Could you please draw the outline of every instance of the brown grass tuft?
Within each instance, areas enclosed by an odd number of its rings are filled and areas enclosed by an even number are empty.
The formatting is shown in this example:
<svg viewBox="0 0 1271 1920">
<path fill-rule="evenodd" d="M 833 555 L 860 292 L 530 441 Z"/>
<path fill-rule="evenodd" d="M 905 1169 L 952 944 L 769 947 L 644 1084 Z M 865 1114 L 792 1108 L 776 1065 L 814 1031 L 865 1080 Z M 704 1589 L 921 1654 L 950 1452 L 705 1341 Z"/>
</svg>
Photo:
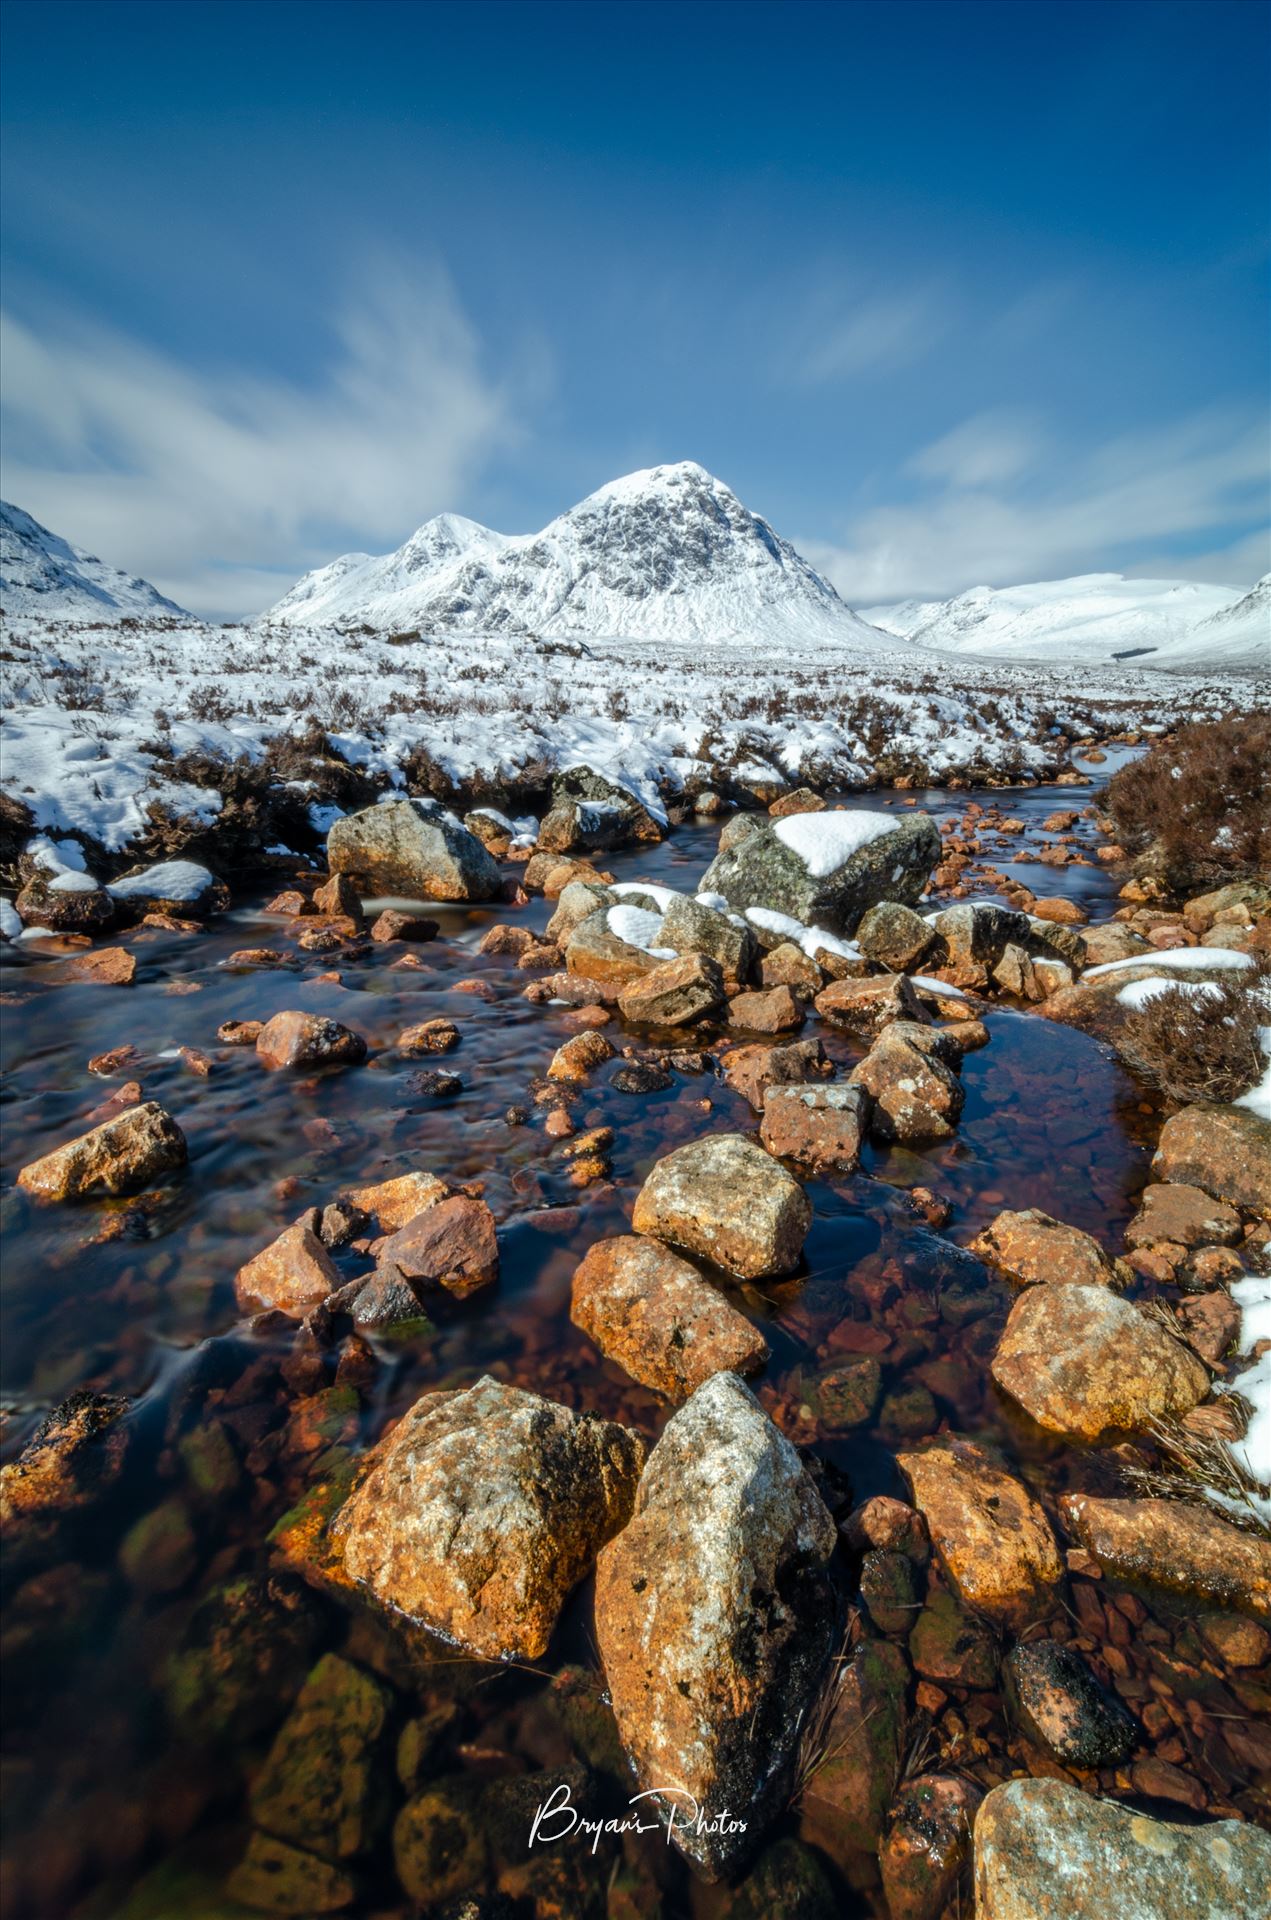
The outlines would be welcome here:
<svg viewBox="0 0 1271 1920">
<path fill-rule="evenodd" d="M 1117 1046 L 1127 1065 L 1147 1084 L 1184 1105 L 1199 1101 L 1231 1102 L 1249 1091 L 1260 1080 L 1264 1064 L 1258 1029 L 1271 1023 L 1271 969 L 1265 963 L 1234 973 L 1200 993 L 1199 984 L 1182 981 L 1161 991 L 1126 1018 Z"/>
<path fill-rule="evenodd" d="M 1271 715 L 1233 713 L 1220 721 L 1190 724 L 1115 774 L 1107 787 L 1107 799 L 1121 842 L 1134 852 L 1152 848 L 1166 878 L 1181 890 L 1265 871 L 1271 864 Z"/>
</svg>

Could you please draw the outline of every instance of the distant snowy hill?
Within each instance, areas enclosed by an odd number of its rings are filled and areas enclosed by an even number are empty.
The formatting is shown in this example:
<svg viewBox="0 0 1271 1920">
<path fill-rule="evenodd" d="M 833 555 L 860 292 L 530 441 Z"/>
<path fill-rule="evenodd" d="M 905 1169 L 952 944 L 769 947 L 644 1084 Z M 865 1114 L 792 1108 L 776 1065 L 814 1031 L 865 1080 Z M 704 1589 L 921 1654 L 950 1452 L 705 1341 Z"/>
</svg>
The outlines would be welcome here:
<svg viewBox="0 0 1271 1920">
<path fill-rule="evenodd" d="M 1147 668 L 1224 670 L 1271 665 L 1271 575 L 1242 598 L 1231 587 L 1174 580 L 1131 579 L 1107 572 L 999 589 L 980 585 L 944 602 L 909 602 L 863 609 L 861 617 L 923 648 L 1013 660 L 1036 660 L 1057 666 L 1133 664 Z"/>
<path fill-rule="evenodd" d="M 844 643 L 894 650 L 895 641 L 866 624 L 786 541 L 700 466 L 687 462 L 640 471 L 601 488 L 535 535 L 506 537 L 450 514 L 426 523 L 399 551 L 380 559 L 352 554 L 304 578 L 262 619 L 291 624 L 366 624 L 380 630 L 418 629 L 426 635 L 490 633 L 650 638 L 689 643 L 769 645 Z"/>
<path fill-rule="evenodd" d="M 19 508 L 0 501 L 0 606 L 7 614 L 117 621 L 124 617 L 184 616 L 184 611 L 144 580 L 133 578 L 62 539 Z"/>
</svg>

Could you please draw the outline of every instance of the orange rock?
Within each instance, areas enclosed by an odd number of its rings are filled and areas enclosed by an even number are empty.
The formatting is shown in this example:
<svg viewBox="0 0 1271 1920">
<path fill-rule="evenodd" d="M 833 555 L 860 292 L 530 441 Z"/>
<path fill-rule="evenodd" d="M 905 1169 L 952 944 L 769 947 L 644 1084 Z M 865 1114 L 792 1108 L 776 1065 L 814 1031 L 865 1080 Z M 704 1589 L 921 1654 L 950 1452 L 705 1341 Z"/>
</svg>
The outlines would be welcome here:
<svg viewBox="0 0 1271 1920">
<path fill-rule="evenodd" d="M 136 960 L 134 955 L 121 947 L 103 949 L 75 955 L 66 961 L 60 971 L 65 979 L 98 984 L 124 985 L 133 983 L 136 973 Z"/>
<path fill-rule="evenodd" d="M 317 1235 L 318 1211 L 312 1208 L 237 1272 L 234 1288 L 239 1305 L 247 1314 L 274 1309 L 299 1319 L 341 1285 L 341 1276 Z"/>
<path fill-rule="evenodd" d="M 1019 1284 L 1055 1283 L 1122 1286 L 1131 1278 L 1123 1262 L 1113 1260 L 1091 1236 L 1034 1208 L 1022 1212 L 1002 1211 L 971 1243 L 969 1251 Z"/>
<path fill-rule="evenodd" d="M 614 1057 L 617 1049 L 597 1031 L 583 1031 L 558 1048 L 547 1069 L 548 1078 L 561 1081 L 582 1081 L 601 1064 Z"/>
<path fill-rule="evenodd" d="M 678 1402 L 686 1398 L 706 1379 L 718 1372 L 752 1373 L 764 1364 L 769 1350 L 759 1331 L 686 1261 L 656 1242 L 637 1235 L 624 1235 L 594 1244 L 576 1271 L 572 1285 L 571 1319 L 606 1356 L 618 1362 L 635 1379 Z"/>
<path fill-rule="evenodd" d="M 60 1201 L 96 1194 L 116 1195 L 140 1190 L 158 1175 L 186 1164 L 187 1144 L 179 1125 L 155 1101 L 129 1107 L 126 1111 L 23 1168 L 18 1175 L 18 1184 L 38 1199 Z"/>
<path fill-rule="evenodd" d="M 927 1524 L 935 1553 L 963 1604 L 1000 1623 L 1020 1628 L 1047 1614 L 1055 1603 L 1064 1574 L 1058 1547 L 1043 1510 L 1019 1481 L 997 1468 L 977 1446 L 951 1437 L 923 1451 L 897 1455 L 897 1463 Z"/>
<path fill-rule="evenodd" d="M 803 1024 L 805 1016 L 789 985 L 782 982 L 760 991 L 741 992 L 729 1002 L 728 1016 L 730 1025 L 761 1033 L 778 1033 L 795 1030 Z"/>
<path fill-rule="evenodd" d="M 420 1211 L 379 1248 L 380 1268 L 395 1271 L 417 1293 L 437 1286 L 461 1298 L 494 1281 L 498 1272 L 498 1246 L 493 1216 L 487 1204 L 463 1194 L 453 1194 Z"/>
<path fill-rule="evenodd" d="M 456 1025 L 446 1018 L 435 1018 L 404 1029 L 398 1036 L 396 1044 L 399 1050 L 410 1055 L 424 1055 L 448 1052 L 459 1044 L 460 1034 Z"/>
<path fill-rule="evenodd" d="M 261 1030 L 256 1041 L 256 1053 L 267 1066 L 280 1068 L 287 1067 L 357 1064 L 366 1058 L 366 1042 L 350 1029 L 332 1019 L 299 1011 L 285 1011 L 274 1015 Z"/>
<path fill-rule="evenodd" d="M 362 1212 L 372 1217 L 381 1233 L 393 1233 L 450 1193 L 447 1183 L 435 1175 L 421 1171 L 411 1171 L 383 1181 L 354 1188 L 343 1197 Z"/>
</svg>

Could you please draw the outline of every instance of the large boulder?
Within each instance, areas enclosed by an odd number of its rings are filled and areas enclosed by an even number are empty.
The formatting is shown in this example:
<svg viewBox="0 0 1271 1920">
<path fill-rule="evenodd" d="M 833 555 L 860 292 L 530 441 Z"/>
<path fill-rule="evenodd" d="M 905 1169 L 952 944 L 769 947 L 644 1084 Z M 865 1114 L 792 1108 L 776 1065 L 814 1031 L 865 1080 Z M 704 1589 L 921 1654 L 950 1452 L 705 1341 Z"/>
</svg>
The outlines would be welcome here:
<svg viewBox="0 0 1271 1920">
<path fill-rule="evenodd" d="M 974 1831 L 976 1920 L 1111 1920 L 1222 1920 L 1266 1920 L 1271 1911 L 1271 1838 L 1249 1822 L 1230 1820 L 1185 1826 L 1156 1821 L 1132 1807 L 1091 1795 L 1059 1780 L 1022 1777 L 992 1789 L 979 1808 Z"/>
<path fill-rule="evenodd" d="M 119 911 L 108 890 L 100 886 L 86 873 L 68 869 L 57 873 L 37 870 L 18 893 L 15 904 L 17 913 L 23 925 L 58 933 L 78 933 L 93 936 L 109 931 L 118 923 Z"/>
<path fill-rule="evenodd" d="M 630 789 L 584 765 L 576 765 L 559 772 L 553 780 L 551 808 L 541 823 L 537 845 L 542 851 L 561 852 L 611 848 L 632 841 L 651 843 L 662 839 L 662 828 L 648 809 Z"/>
<path fill-rule="evenodd" d="M 737 1376 L 722 1372 L 709 1379 L 670 1420 L 644 1468 L 630 1525 L 600 1554 L 596 1578 L 596 1633 L 615 1716 L 641 1789 L 660 1798 L 677 1846 L 709 1878 L 737 1868 L 787 1801 L 799 1733 L 830 1652 L 834 1617 L 824 1567 L 835 1546 L 835 1527 L 798 1455 Z"/>
<path fill-rule="evenodd" d="M 96 1195 L 120 1195 L 138 1191 L 160 1176 L 186 1164 L 188 1147 L 181 1128 L 158 1103 L 150 1101 L 134 1106 L 20 1169 L 16 1183 L 38 1200 L 61 1201 Z"/>
<path fill-rule="evenodd" d="M 1188 1184 L 1244 1210 L 1271 1219 L 1271 1121 L 1248 1108 L 1216 1104 L 1196 1104 L 1173 1115 L 1163 1126 L 1151 1170 L 1156 1181 Z"/>
<path fill-rule="evenodd" d="M 332 1533 L 343 1545 L 344 1571 L 390 1609 L 423 1623 L 470 1652 L 490 1658 L 536 1660 L 544 1653 L 562 1605 L 602 1547 L 629 1519 L 645 1445 L 635 1431 L 571 1410 L 486 1376 L 467 1390 L 424 1394 L 394 1428 L 369 1473 L 337 1516 Z"/>
<path fill-rule="evenodd" d="M 637 1198 L 632 1217 L 634 1229 L 683 1248 L 747 1280 L 788 1273 L 796 1268 L 813 1210 L 799 1182 L 769 1154 L 739 1134 L 710 1135 L 676 1150 L 654 1164 Z"/>
<path fill-rule="evenodd" d="M 655 1240 L 633 1234 L 601 1241 L 591 1248 L 575 1272 L 572 1287 L 571 1319 L 606 1356 L 618 1362 L 633 1378 L 679 1402 L 717 1372 L 752 1373 L 764 1364 L 769 1350 L 760 1332 L 688 1263 Z"/>
<path fill-rule="evenodd" d="M 991 1366 L 997 1384 L 1045 1428 L 1068 1436 L 1094 1440 L 1109 1431 L 1141 1430 L 1153 1420 L 1184 1416 L 1206 1396 L 1210 1373 L 1193 1351 L 1167 1329 L 1103 1285 L 1072 1284 L 1029 1286 L 1013 1306 Z"/>
<path fill-rule="evenodd" d="M 148 913 L 201 918 L 225 909 L 231 903 L 228 887 L 207 869 L 193 860 L 176 859 L 133 870 L 109 883 L 107 889 L 121 918 L 138 920 Z"/>
<path fill-rule="evenodd" d="M 364 895 L 396 894 L 411 898 L 451 901 L 491 900 L 502 890 L 499 869 L 482 843 L 437 802 L 415 798 L 386 802 L 336 820 L 328 833 L 327 856 L 331 874 L 348 873 Z"/>
<path fill-rule="evenodd" d="M 1271 1619 L 1271 1543 L 1264 1536 L 1231 1525 L 1207 1506 L 1171 1499 L 1109 1499 L 1071 1492 L 1061 1497 L 1060 1512 L 1064 1525 L 1107 1573 L 1118 1579 L 1151 1584 L 1223 1607 Z"/>
<path fill-rule="evenodd" d="M 721 894 L 736 911 L 754 907 L 776 910 L 804 923 L 840 933 L 851 933 L 867 909 L 885 899 L 913 905 L 921 896 L 940 857 L 940 837 L 932 819 L 923 812 L 896 817 L 885 812 L 838 811 L 799 814 L 758 825 L 737 842 L 719 853 L 701 880 L 701 892 Z"/>
<path fill-rule="evenodd" d="M 1020 1482 L 996 1466 L 980 1449 L 970 1443 L 949 1437 L 923 1451 L 898 1455 L 897 1463 L 912 1488 L 914 1502 L 926 1520 L 934 1550 L 962 1602 L 998 1623 L 1020 1628 L 1045 1615 L 1053 1606 L 1064 1575 L 1058 1547 L 1043 1510 Z"/>
</svg>

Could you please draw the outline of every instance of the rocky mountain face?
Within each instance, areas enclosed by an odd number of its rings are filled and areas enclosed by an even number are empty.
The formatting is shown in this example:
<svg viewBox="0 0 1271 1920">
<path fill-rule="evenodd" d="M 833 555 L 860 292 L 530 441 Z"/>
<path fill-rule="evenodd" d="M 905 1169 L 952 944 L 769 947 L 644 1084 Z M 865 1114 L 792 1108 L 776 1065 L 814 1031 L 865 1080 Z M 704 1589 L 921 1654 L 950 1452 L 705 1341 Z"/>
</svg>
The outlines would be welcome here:
<svg viewBox="0 0 1271 1920">
<path fill-rule="evenodd" d="M 690 643 L 779 644 L 804 641 L 895 646 L 853 613 L 828 582 L 721 482 L 691 462 L 641 471 L 606 485 L 535 535 L 508 538 L 453 515 L 428 522 L 399 550 L 383 559 L 351 555 L 301 580 L 265 617 L 269 622 L 364 624 L 380 629 L 419 629 L 423 634 L 532 633 L 544 636 L 645 637 Z"/>
<path fill-rule="evenodd" d="M 0 606 L 6 614 L 116 621 L 125 617 L 181 617 L 185 611 L 159 593 L 149 582 L 129 576 L 51 532 L 23 510 L 0 501 Z"/>
</svg>

